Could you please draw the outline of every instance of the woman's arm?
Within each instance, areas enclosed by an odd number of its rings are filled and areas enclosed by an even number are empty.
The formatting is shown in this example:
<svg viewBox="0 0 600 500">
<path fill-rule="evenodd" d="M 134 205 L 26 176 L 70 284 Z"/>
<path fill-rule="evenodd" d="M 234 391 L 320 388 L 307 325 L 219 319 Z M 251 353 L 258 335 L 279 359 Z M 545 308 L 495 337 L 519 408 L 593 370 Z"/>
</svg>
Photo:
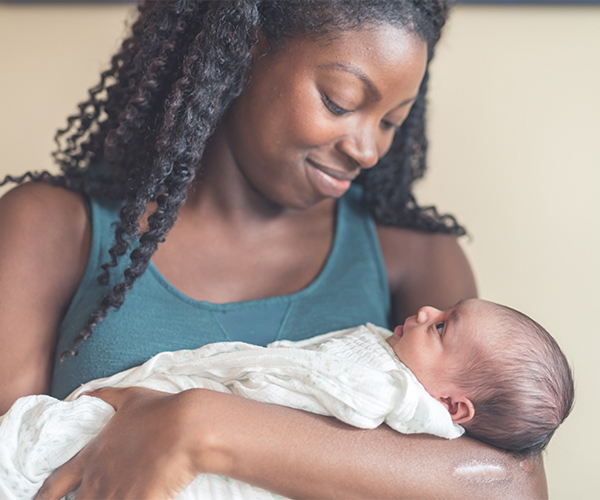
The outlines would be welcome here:
<svg viewBox="0 0 600 500">
<path fill-rule="evenodd" d="M 58 327 L 84 272 L 89 252 L 90 229 L 81 196 L 66 190 L 39 183 L 30 183 L 15 188 L 0 199 L 0 414 L 4 413 L 18 397 L 31 394 L 39 394 L 48 392 L 52 361 Z"/>
<path fill-rule="evenodd" d="M 105 389 L 99 395 L 118 410 L 105 430 L 92 444 L 50 477 L 38 495 L 38 499 L 59 499 L 80 483 L 81 496 L 93 498 L 115 497 L 156 498 L 175 496 L 193 475 L 208 472 L 229 476 L 293 498 L 491 498 L 547 498 L 542 460 L 522 460 L 468 438 L 449 441 L 422 435 L 404 436 L 384 426 L 374 430 L 361 430 L 344 425 L 337 420 L 273 405 L 262 404 L 225 394 L 195 389 L 174 396 L 136 388 L 130 389 Z M 400 299 L 404 290 L 406 303 L 399 309 L 408 315 L 425 302 L 443 307 L 475 294 L 474 282 L 467 261 L 452 237 L 410 235 L 413 239 L 399 238 L 403 246 L 393 248 L 382 240 L 385 262 L 398 275 L 389 277 L 391 286 L 406 284 L 393 291 L 396 299 Z M 389 265 L 404 262 L 400 252 L 414 260 L 402 270 Z M 431 291 L 415 288 L 414 283 L 426 283 Z M 390 238 L 395 241 L 398 235 L 392 231 Z M 440 256 L 447 260 L 440 265 Z"/>
<path fill-rule="evenodd" d="M 378 498 L 411 499 L 424 498 L 443 499 L 546 498 L 547 492 L 541 459 L 521 460 L 469 438 L 461 438 L 449 441 L 424 435 L 402 435 L 385 426 L 372 430 L 361 430 L 349 427 L 333 419 L 275 406 L 262 405 L 248 400 L 231 401 L 222 394 L 195 395 L 192 390 L 186 396 L 195 415 L 203 417 L 197 421 L 198 426 L 209 425 L 198 448 L 198 469 L 233 477 L 294 498 Z M 261 423 L 249 429 L 249 422 Z"/>
<path fill-rule="evenodd" d="M 54 472 L 39 491 L 36 500 L 57 500 L 79 485 L 81 498 L 174 498 L 196 475 L 207 472 L 228 476 L 292 498 L 345 499 L 361 498 L 402 499 L 430 498 L 435 499 L 523 499 L 548 498 L 541 459 L 522 460 L 465 437 L 450 441 L 423 435 L 402 435 L 385 426 L 372 430 L 355 429 L 334 419 L 274 405 L 263 404 L 227 394 L 200 389 L 189 390 L 175 395 L 140 388 L 118 389 L 106 388 L 94 394 L 113 405 L 118 411 L 99 436 L 70 461 Z"/>
</svg>

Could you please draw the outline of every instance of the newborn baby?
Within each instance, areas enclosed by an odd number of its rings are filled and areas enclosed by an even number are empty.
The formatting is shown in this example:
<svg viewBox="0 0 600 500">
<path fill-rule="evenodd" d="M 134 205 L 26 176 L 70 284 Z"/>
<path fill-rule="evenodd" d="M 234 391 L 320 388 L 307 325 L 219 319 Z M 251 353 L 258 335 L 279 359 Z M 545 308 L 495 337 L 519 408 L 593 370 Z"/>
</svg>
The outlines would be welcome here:
<svg viewBox="0 0 600 500">
<path fill-rule="evenodd" d="M 429 307 L 422 307 L 416 316 L 409 317 L 402 326 L 398 326 L 387 342 L 402 361 L 413 373 L 429 394 L 444 405 L 455 423 L 461 424 L 470 436 L 506 450 L 526 454 L 538 452 L 545 448 L 555 430 L 570 413 L 574 398 L 574 384 L 568 362 L 556 342 L 545 329 L 524 314 L 507 307 L 474 298 L 460 303 L 445 312 Z"/>
<path fill-rule="evenodd" d="M 106 386 L 140 386 L 171 392 L 198 387 L 232 393 L 260 401 L 278 404 L 335 417 L 355 427 L 373 428 L 384 422 L 397 431 L 408 433 L 428 433 L 452 439 L 464 433 L 461 425 L 474 437 L 508 450 L 529 453 L 544 449 L 554 431 L 570 411 L 573 399 L 573 382 L 566 359 L 551 336 L 532 320 L 514 310 L 476 299 L 462 302 L 446 311 L 425 307 L 392 332 L 370 325 L 327 334 L 299 342 L 278 341 L 265 348 L 238 342 L 212 344 L 196 350 L 160 354 L 138 367 L 84 385 L 63 402 L 47 396 L 31 396 L 19 399 L 0 421 L 0 496 L 8 499 L 33 497 L 50 472 L 73 456 L 99 432 L 114 412 L 111 406 L 96 398 L 78 395 Z M 245 499 L 282 497 L 228 478 L 205 474 L 198 477 L 178 498 Z"/>
</svg>

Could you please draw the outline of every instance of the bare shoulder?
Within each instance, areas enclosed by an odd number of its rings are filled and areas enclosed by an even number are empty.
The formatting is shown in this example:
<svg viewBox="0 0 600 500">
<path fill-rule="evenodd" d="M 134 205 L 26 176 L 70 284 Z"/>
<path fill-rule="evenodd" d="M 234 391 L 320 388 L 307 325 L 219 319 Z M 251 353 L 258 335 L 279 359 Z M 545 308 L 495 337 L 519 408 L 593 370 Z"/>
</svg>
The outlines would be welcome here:
<svg viewBox="0 0 600 500">
<path fill-rule="evenodd" d="M 477 295 L 473 273 L 465 254 L 456 238 L 450 235 L 425 233 L 409 229 L 386 226 L 377 226 L 378 235 L 390 285 L 390 289 L 395 306 L 397 320 L 403 320 L 407 315 L 414 314 L 419 306 L 430 305 L 444 309 L 453 305 L 461 299 L 471 298 Z"/>
<path fill-rule="evenodd" d="M 79 268 L 87 260 L 89 249 L 90 225 L 83 200 L 79 194 L 43 183 L 26 183 L 13 189 L 0 198 L 0 249 L 4 259 L 31 260 L 30 266 L 39 266 L 43 264 L 51 264 L 58 269 L 66 279 L 70 274 L 69 269 Z"/>
<path fill-rule="evenodd" d="M 0 405 L 14 396 L 46 390 L 51 366 L 50 358 L 55 346 L 56 334 L 65 312 L 83 276 L 89 255 L 91 231 L 83 200 L 80 195 L 67 190 L 40 183 L 27 183 L 13 189 L 0 198 L 0 354 L 0 377 L 3 389 L 0 393 Z"/>
<path fill-rule="evenodd" d="M 86 215 L 82 197 L 78 194 L 63 188 L 52 186 L 46 183 L 38 182 L 28 182 L 12 189 L 0 198 L 0 207 L 3 216 L 1 220 L 7 221 L 28 215 L 37 215 L 36 219 L 52 220 L 56 223 L 67 222 L 76 222 L 79 218 L 81 223 Z"/>
<path fill-rule="evenodd" d="M 470 268 L 463 250 L 454 236 L 445 234 L 436 234 L 420 232 L 410 229 L 387 226 L 377 226 L 378 235 L 382 252 L 387 269 L 392 282 L 404 281 L 411 274 L 417 274 L 421 276 L 425 273 L 446 273 L 457 268 Z"/>
</svg>

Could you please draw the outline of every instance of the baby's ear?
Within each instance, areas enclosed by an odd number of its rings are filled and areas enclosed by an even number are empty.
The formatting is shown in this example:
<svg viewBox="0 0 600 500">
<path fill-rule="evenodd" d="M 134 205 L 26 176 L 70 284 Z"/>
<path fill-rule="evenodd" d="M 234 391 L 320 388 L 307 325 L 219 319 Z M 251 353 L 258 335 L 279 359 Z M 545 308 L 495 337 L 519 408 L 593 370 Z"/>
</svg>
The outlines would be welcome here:
<svg viewBox="0 0 600 500">
<path fill-rule="evenodd" d="M 466 423 L 472 419 L 475 413 L 474 405 L 470 400 L 464 396 L 454 398 L 451 396 L 447 397 L 440 397 L 439 399 L 447 409 L 451 416 L 453 423 L 460 424 Z"/>
</svg>

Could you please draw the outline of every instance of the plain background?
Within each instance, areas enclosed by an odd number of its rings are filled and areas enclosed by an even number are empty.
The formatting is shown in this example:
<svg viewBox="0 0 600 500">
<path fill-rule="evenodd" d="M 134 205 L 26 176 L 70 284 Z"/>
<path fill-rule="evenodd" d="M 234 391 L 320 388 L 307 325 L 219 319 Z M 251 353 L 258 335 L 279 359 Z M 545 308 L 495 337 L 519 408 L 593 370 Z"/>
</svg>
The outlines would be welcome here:
<svg viewBox="0 0 600 500">
<path fill-rule="evenodd" d="M 545 326 L 558 340 L 576 371 L 577 401 L 573 414 L 555 436 L 545 456 L 551 499 L 600 499 L 597 451 L 600 441 L 595 424 L 600 413 L 599 327 L 600 299 L 599 290 L 600 201 L 596 193 L 600 187 L 600 6 L 491 6 L 459 5 L 454 12 L 432 66 L 429 132 L 431 147 L 429 175 L 418 187 L 417 196 L 422 203 L 435 203 L 442 211 L 453 212 L 468 229 L 471 237 L 461 240 L 475 270 L 481 296 L 525 311 Z M 86 89 L 94 85 L 125 32 L 124 21 L 131 18 L 132 5 L 0 5 L 0 176 L 32 169 L 53 169 L 50 154 L 55 129 L 64 126 L 66 116 L 76 111 L 75 104 L 86 98 Z"/>
</svg>

